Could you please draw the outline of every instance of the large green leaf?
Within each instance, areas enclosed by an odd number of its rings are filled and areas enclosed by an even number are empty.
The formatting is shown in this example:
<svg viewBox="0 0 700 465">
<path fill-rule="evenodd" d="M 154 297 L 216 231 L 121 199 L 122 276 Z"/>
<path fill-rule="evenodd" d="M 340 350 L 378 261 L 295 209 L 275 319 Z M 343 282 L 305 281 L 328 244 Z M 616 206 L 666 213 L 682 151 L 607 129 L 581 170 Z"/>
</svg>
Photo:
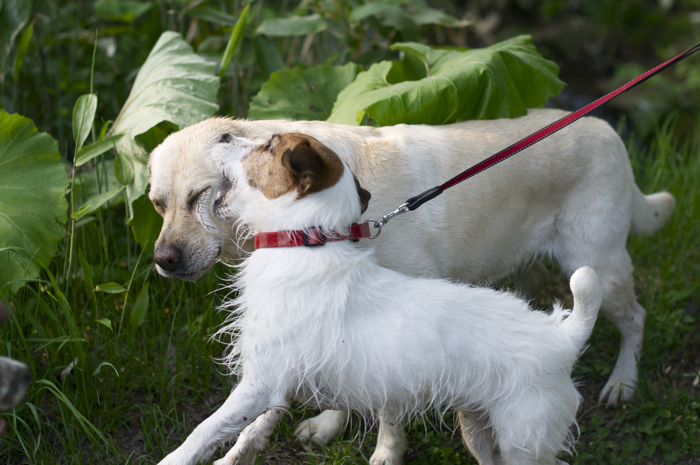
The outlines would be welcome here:
<svg viewBox="0 0 700 465">
<path fill-rule="evenodd" d="M 45 133 L 39 133 L 30 119 L 0 110 L 0 289 L 0 295 L 6 292 L 13 292 L 23 285 L 22 279 L 37 277 L 41 263 L 48 264 L 56 251 L 57 243 L 65 234 L 65 229 L 62 225 L 67 220 L 67 204 L 65 194 L 69 183 L 64 164 L 60 160 L 57 141 Z M 15 281 L 12 285 L 3 288 L 9 281 Z"/>
<path fill-rule="evenodd" d="M 548 98 L 557 95 L 564 85 L 557 77 L 558 67 L 538 54 L 529 36 L 519 36 L 486 48 L 467 50 L 435 49 L 416 43 L 402 43 L 393 45 L 391 49 L 403 51 L 406 56 L 402 62 L 382 62 L 374 65 L 366 72 L 359 74 L 354 82 L 339 94 L 328 122 L 352 125 L 367 124 L 373 121 L 382 126 L 398 124 L 443 124 L 472 119 L 490 119 L 525 115 L 528 108 L 542 106 Z"/>
<path fill-rule="evenodd" d="M 167 121 L 178 127 L 188 126 L 207 118 L 218 110 L 217 95 L 219 80 L 214 74 L 216 65 L 195 53 L 179 34 L 172 32 L 165 32 L 160 37 L 139 72 L 128 98 L 110 131 L 110 135 L 123 134 L 126 136 L 115 142 L 120 155 L 130 160 L 134 170 L 134 180 L 128 187 L 128 196 L 131 203 L 145 192 L 148 179 L 146 167 L 148 154 L 146 148 L 136 138 L 162 122 Z"/>
<path fill-rule="evenodd" d="M 306 69 L 299 67 L 288 69 L 272 74 L 271 78 L 262 86 L 261 90 L 252 100 L 249 111 L 249 117 L 256 119 L 286 119 L 290 118 L 300 120 L 326 120 L 329 116 L 338 95 L 343 89 L 353 82 L 358 73 L 361 69 L 357 64 L 349 63 L 343 66 L 322 66 Z"/>
</svg>

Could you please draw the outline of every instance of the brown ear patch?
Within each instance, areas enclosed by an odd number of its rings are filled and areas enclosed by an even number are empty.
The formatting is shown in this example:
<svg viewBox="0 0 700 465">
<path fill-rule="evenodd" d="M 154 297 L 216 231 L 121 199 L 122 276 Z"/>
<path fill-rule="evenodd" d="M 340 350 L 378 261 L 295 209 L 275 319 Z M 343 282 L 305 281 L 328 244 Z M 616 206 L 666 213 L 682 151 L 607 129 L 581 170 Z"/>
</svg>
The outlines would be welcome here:
<svg viewBox="0 0 700 465">
<path fill-rule="evenodd" d="M 300 198 L 306 195 L 324 190 L 336 184 L 344 172 L 344 167 L 342 162 L 336 154 L 327 147 L 312 137 L 297 133 L 290 133 L 272 137 L 270 142 L 253 150 L 242 163 L 248 177 L 248 182 L 257 188 L 268 198 L 276 198 L 289 192 L 296 190 Z"/>
</svg>

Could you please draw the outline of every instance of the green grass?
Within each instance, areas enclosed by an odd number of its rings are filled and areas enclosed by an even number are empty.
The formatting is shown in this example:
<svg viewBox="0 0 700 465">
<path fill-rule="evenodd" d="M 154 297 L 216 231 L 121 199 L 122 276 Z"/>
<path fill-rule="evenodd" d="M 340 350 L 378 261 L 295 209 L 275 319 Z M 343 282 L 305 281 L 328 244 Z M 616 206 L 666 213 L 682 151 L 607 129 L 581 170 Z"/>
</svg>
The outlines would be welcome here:
<svg viewBox="0 0 700 465">
<path fill-rule="evenodd" d="M 10 426 L 0 451 L 0 464 L 30 464 L 155 463 L 179 444 L 193 428 L 223 402 L 233 383 L 213 360 L 224 348 L 209 337 L 226 316 L 216 311 L 220 278 L 231 270 L 220 264 L 196 284 L 164 279 L 155 273 L 150 252 L 142 253 L 124 223 L 123 206 L 117 206 L 75 230 L 75 257 L 85 257 L 66 264 L 68 238 L 64 239 L 59 257 L 34 281 L 9 300 L 14 310 L 10 322 L 0 329 L 0 352 L 30 364 L 34 379 L 23 404 L 0 415 Z M 649 144 L 628 143 L 638 184 L 645 193 L 668 189 L 677 199 L 678 207 L 669 223 L 651 237 L 630 237 L 629 248 L 635 264 L 636 292 L 648 314 L 644 355 L 640 368 L 640 385 L 632 401 L 622 408 L 608 408 L 596 404 L 597 394 L 610 373 L 620 338 L 608 322 L 599 321 L 589 348 L 576 369 L 585 401 L 579 415 L 580 433 L 574 457 L 561 457 L 571 463 L 697 463 L 700 452 L 700 387 L 692 384 L 699 371 L 700 263 L 700 138 L 677 140 L 672 119 L 668 119 Z M 356 418 L 342 439 L 327 447 L 305 451 L 292 440 L 293 424 L 315 412 L 299 409 L 279 427 L 265 460 L 274 463 L 303 461 L 314 464 L 366 463 L 377 436 Z M 442 425 L 434 418 L 416 420 L 410 425 L 408 464 L 440 464 L 475 463 L 461 444 L 459 433 L 451 430 L 452 414 L 447 414 Z M 143 325 L 132 324 L 131 313 L 140 291 L 148 284 L 149 304 Z M 547 305 L 553 296 L 566 299 L 566 281 L 554 277 L 541 304 Z M 92 292 L 97 284 L 115 282 L 129 289 L 129 293 Z"/>
</svg>

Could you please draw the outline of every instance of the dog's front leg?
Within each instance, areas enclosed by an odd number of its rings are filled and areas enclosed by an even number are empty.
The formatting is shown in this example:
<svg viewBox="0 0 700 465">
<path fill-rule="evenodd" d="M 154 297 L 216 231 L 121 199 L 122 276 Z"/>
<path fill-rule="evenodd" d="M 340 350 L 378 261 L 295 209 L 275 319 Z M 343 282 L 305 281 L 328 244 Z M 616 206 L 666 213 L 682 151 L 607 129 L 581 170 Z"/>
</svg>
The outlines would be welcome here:
<svg viewBox="0 0 700 465">
<path fill-rule="evenodd" d="M 283 407 L 278 405 L 271 405 L 269 392 L 242 380 L 225 402 L 213 415 L 196 427 L 181 446 L 162 460 L 158 465 L 194 465 L 209 458 L 220 445 L 235 438 L 243 429 L 261 414 L 273 407 Z"/>
<path fill-rule="evenodd" d="M 251 424 L 243 430 L 233 448 L 226 454 L 224 458 L 214 462 L 214 465 L 254 465 L 257 453 L 262 452 L 266 446 L 270 436 L 279 422 L 283 417 L 287 410 L 280 408 L 274 408 L 261 415 Z"/>
<path fill-rule="evenodd" d="M 373 454 L 370 459 L 370 465 L 398 465 L 403 463 L 403 456 L 407 449 L 407 441 L 405 435 L 403 421 L 392 415 L 388 411 L 384 410 L 380 413 L 379 422 L 379 432 L 377 446 Z"/>
</svg>

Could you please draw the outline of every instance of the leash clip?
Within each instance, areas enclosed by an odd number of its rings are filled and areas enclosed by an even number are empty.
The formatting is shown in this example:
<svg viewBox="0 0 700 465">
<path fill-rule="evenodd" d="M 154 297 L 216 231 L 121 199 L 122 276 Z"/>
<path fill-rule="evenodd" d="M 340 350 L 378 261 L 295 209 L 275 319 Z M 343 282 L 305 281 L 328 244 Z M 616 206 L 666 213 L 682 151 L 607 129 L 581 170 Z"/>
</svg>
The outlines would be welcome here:
<svg viewBox="0 0 700 465">
<path fill-rule="evenodd" d="M 381 233 L 381 229 L 388 221 L 394 217 L 405 213 L 409 211 L 409 203 L 404 203 L 395 210 L 386 215 L 383 216 L 381 220 L 368 219 L 364 222 L 367 223 L 372 222 L 377 230 L 376 234 L 369 236 L 369 239 L 374 239 L 378 237 Z"/>
</svg>

